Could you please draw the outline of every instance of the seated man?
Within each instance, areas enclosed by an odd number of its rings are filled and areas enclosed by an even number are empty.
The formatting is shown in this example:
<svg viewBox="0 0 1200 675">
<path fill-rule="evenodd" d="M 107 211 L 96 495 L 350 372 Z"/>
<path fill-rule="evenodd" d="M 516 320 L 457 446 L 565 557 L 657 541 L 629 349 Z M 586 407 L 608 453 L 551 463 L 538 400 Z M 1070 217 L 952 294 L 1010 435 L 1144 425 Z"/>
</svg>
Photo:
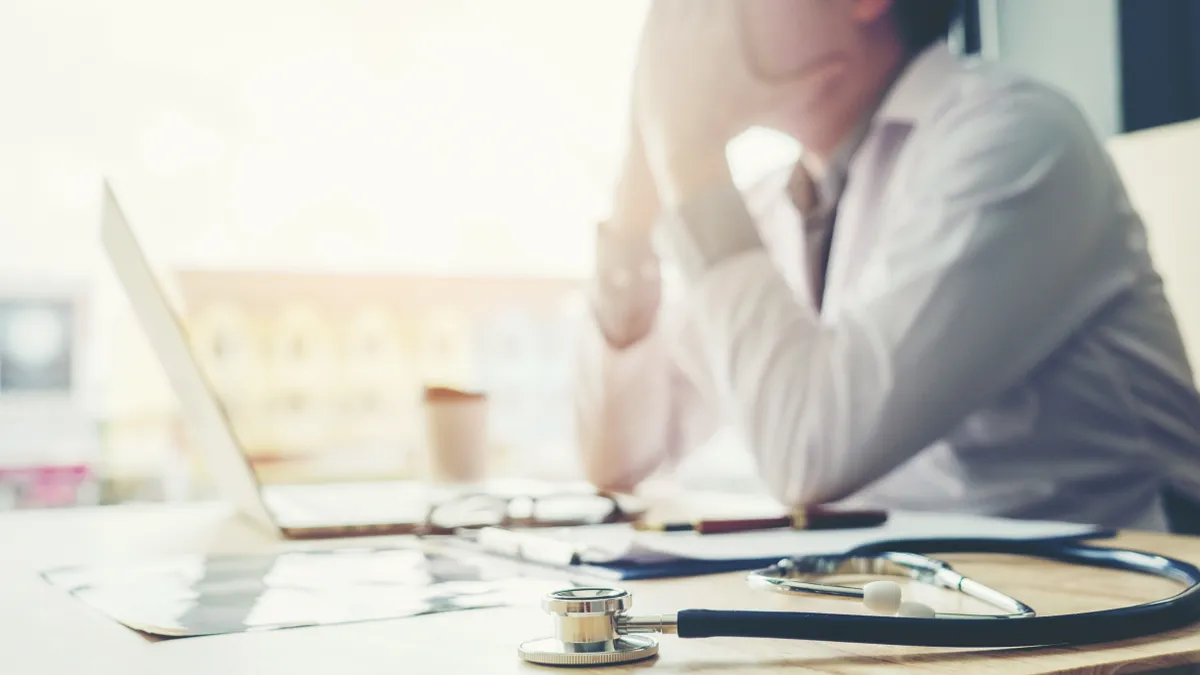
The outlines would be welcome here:
<svg viewBox="0 0 1200 675">
<path fill-rule="evenodd" d="M 612 217 L 599 230 L 593 301 L 596 330 L 588 331 L 577 401 L 584 464 L 593 483 L 610 489 L 629 489 L 727 424 L 739 433 L 772 495 L 792 506 L 834 502 L 899 509 L 927 509 L 1165 529 L 1164 493 L 1200 496 L 1200 402 L 1171 309 L 1149 256 L 1144 231 L 1103 148 L 1074 104 L 1054 89 L 994 65 L 961 63 L 943 42 L 956 14 L 954 0 L 656 0 L 645 28 L 636 75 L 631 138 Z M 727 142 L 754 124 L 794 136 L 804 149 L 799 163 L 742 194 L 734 185 L 725 156 Z M 660 259 L 678 268 L 682 282 L 678 296 L 661 292 Z"/>
</svg>

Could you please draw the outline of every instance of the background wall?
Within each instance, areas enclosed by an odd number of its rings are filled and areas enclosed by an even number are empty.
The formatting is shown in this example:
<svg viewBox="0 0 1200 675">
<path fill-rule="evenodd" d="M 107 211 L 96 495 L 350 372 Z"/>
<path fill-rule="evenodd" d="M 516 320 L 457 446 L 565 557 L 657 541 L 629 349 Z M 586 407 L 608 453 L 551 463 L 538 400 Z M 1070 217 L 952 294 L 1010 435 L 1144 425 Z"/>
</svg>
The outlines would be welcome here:
<svg viewBox="0 0 1200 675">
<path fill-rule="evenodd" d="M 1098 133 L 1107 138 L 1122 130 L 1120 48 L 1117 0 L 979 0 L 981 51 L 985 58 L 995 59 L 1037 76 L 1064 90 L 1081 106 Z"/>
<path fill-rule="evenodd" d="M 1193 0 L 1119 0 L 1119 22 L 1121 34 L 1124 129 L 1130 132 L 1193 119 L 1200 117 L 1200 43 L 1195 39 L 1200 32 L 1200 3 Z"/>
<path fill-rule="evenodd" d="M 0 386 L 0 509 L 6 468 L 97 462 L 103 474 L 172 472 L 176 429 L 162 420 L 177 403 L 97 244 L 101 179 L 110 179 L 155 268 L 173 291 L 178 270 L 266 270 L 316 274 L 368 273 L 407 278 L 583 279 L 590 271 L 595 223 L 606 216 L 626 135 L 631 66 L 647 0 L 213 0 L 186 4 L 154 0 L 6 0 L 0 8 L 0 307 L 57 289 L 80 298 L 73 344 L 77 378 L 54 402 L 19 400 Z M 795 156 L 796 148 L 769 134 L 751 134 L 731 154 L 739 181 L 749 180 Z M 504 365 L 531 379 L 566 357 L 543 348 L 534 363 Z M 61 452 L 48 452 L 47 429 L 87 429 L 64 437 Z M 10 325 L 31 323 L 0 321 L 0 366 L 4 365 Z M 566 428 L 570 414 L 554 410 L 550 426 Z"/>
</svg>

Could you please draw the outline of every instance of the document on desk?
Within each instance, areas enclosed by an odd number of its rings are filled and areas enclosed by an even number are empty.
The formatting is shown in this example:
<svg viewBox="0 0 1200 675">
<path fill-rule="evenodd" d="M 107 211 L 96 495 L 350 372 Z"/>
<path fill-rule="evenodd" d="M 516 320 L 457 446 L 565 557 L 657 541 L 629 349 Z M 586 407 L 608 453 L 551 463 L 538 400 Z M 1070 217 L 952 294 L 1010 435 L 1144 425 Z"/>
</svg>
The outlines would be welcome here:
<svg viewBox="0 0 1200 675">
<path fill-rule="evenodd" d="M 1027 540 L 1077 539 L 1113 535 L 1094 526 L 1048 521 L 1028 521 L 976 516 L 892 511 L 886 523 L 878 527 L 836 530 L 803 530 L 781 529 L 714 535 L 702 535 L 691 532 L 637 532 L 627 525 L 605 525 L 554 530 L 552 536 L 572 542 L 579 548 L 582 562 L 593 564 L 604 564 L 647 553 L 683 559 L 717 561 L 774 558 L 806 554 L 830 554 L 843 553 L 863 545 L 886 541 L 922 539 L 954 539 L 980 537 Z"/>
<path fill-rule="evenodd" d="M 880 527 L 842 530 L 766 530 L 725 535 L 693 535 L 689 533 L 638 533 L 636 544 L 684 558 L 713 560 L 718 559 L 779 557 L 802 554 L 842 553 L 866 544 L 884 541 L 923 539 L 957 539 L 983 536 L 1019 540 L 1078 538 L 1100 532 L 1097 527 L 1061 522 L 1025 521 L 965 515 L 954 515 L 908 512 L 891 512 L 888 521 Z"/>
<path fill-rule="evenodd" d="M 268 555 L 228 556 L 184 556 L 99 566 L 62 568 L 43 572 L 43 577 L 50 583 L 130 628 L 155 637 L 188 637 L 399 618 L 427 614 L 528 604 L 563 585 L 562 581 L 528 575 L 530 570 L 518 565 L 503 565 L 485 557 L 445 556 L 414 548 L 350 548 L 312 551 L 285 551 Z"/>
</svg>

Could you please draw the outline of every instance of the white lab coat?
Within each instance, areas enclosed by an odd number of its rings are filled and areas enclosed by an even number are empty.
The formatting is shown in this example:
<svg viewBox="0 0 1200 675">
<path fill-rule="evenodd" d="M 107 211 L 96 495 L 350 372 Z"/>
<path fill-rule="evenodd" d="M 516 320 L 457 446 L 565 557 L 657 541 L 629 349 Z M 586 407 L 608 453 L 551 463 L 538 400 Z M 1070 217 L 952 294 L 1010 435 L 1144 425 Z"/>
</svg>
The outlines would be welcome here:
<svg viewBox="0 0 1200 675">
<path fill-rule="evenodd" d="M 968 65 L 938 44 L 912 62 L 884 101 L 852 163 L 840 207 L 821 312 L 813 304 L 799 214 L 784 194 L 785 172 L 701 210 L 668 216 L 660 227 L 669 245 L 663 255 L 684 271 L 682 296 L 664 299 L 652 332 L 631 347 L 614 349 L 596 326 L 584 338 L 577 404 L 581 447 L 593 480 L 613 486 L 632 487 L 668 459 L 682 455 L 728 424 L 745 443 L 768 490 L 786 504 L 849 501 L 888 508 L 929 509 L 1155 528 L 1165 525 L 1160 493 L 1168 485 L 1200 495 L 1200 403 L 1175 322 L 1148 254 L 1143 229 L 1102 146 L 1072 102 L 1048 87 L 990 64 Z M 659 284 L 636 275 L 618 291 L 598 291 L 598 319 L 609 322 L 633 306 L 653 306 Z M 709 241 L 741 242 L 723 250 Z"/>
</svg>

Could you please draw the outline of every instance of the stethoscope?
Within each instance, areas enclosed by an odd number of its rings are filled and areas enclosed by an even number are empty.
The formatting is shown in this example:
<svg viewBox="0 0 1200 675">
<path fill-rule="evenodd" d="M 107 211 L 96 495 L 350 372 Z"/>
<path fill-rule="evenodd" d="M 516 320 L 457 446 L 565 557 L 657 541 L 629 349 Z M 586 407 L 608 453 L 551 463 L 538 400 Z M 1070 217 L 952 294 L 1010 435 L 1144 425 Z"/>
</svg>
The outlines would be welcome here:
<svg viewBox="0 0 1200 675">
<path fill-rule="evenodd" d="M 674 634 L 682 638 L 727 637 L 767 638 L 914 646 L 991 648 L 1090 644 L 1128 639 L 1174 630 L 1200 620 L 1200 570 L 1192 564 L 1156 554 L 1073 544 L 986 539 L 964 539 L 897 542 L 869 545 L 841 555 L 798 556 L 748 574 L 750 587 L 790 594 L 812 594 L 860 600 L 870 609 L 893 616 L 877 616 L 807 612 L 684 610 L 675 613 L 647 616 L 629 615 L 633 596 L 619 588 L 572 588 L 547 594 L 541 605 L 552 616 L 555 636 L 520 644 L 519 656 L 527 662 L 557 666 L 594 666 L 622 664 L 649 658 L 658 654 L 658 642 L 650 634 Z M 1025 555 L 1087 566 L 1116 569 L 1169 579 L 1186 587 L 1170 598 L 1122 608 L 1056 616 L 1036 616 L 1034 610 L 1020 601 L 954 571 L 950 565 L 922 554 L 937 551 Z M 966 594 L 1000 610 L 1000 614 L 940 614 L 924 604 L 903 602 L 898 583 L 878 580 L 860 588 L 820 582 L 821 577 L 846 574 L 899 576 Z"/>
</svg>

